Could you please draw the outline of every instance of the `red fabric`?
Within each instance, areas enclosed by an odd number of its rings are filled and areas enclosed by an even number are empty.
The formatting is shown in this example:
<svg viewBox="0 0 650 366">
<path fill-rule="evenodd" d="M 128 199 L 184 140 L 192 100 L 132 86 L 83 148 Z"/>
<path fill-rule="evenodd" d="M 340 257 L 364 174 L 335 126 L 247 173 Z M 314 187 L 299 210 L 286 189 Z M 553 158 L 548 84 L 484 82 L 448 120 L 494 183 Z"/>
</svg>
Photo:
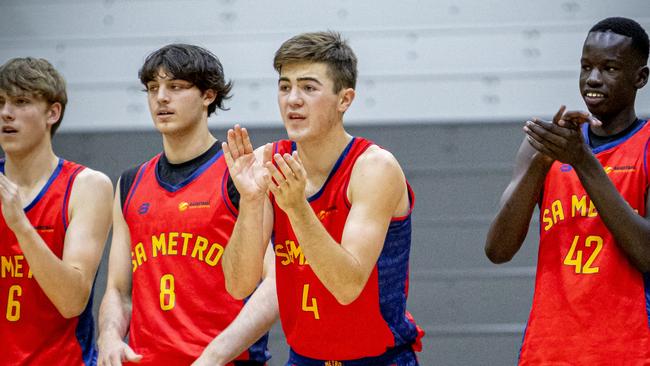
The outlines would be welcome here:
<svg viewBox="0 0 650 366">
<path fill-rule="evenodd" d="M 520 355 L 520 365 L 558 364 L 597 365 L 613 364 L 638 365 L 650 365 L 650 336 L 643 275 L 630 263 L 598 215 L 574 169 L 567 165 L 555 162 L 546 178 L 540 212 L 540 241 L 535 293 L 531 312 Z M 650 137 L 650 124 L 646 125 L 626 140 L 621 138 L 618 144 L 596 154 L 614 184 L 627 202 L 642 216 L 646 213 L 647 172 L 645 166 L 647 143 Z"/>
<path fill-rule="evenodd" d="M 76 337 L 78 318 L 64 319 L 48 298 L 32 275 L 27 262 L 13 232 L 7 227 L 4 217 L 0 214 L 0 236 L 2 243 L 0 247 L 0 336 L 2 342 L 0 357 L 0 365 L 15 365 L 19 364 L 40 365 L 83 365 L 81 345 Z M 83 167 L 72 162 L 64 161 L 61 169 L 42 196 L 26 213 L 29 220 L 54 254 L 61 259 L 63 253 L 65 232 L 63 212 L 67 206 L 65 191 L 71 185 L 76 175 Z"/>
<path fill-rule="evenodd" d="M 131 255 L 133 266 L 132 317 L 130 325 L 129 342 L 135 352 L 144 355 L 139 365 L 189 365 L 198 357 L 209 342 L 231 323 L 243 306 L 243 301 L 235 300 L 226 292 L 221 257 L 230 237 L 236 218 L 227 206 L 227 196 L 224 192 L 227 175 L 227 167 L 222 156 L 218 153 L 218 159 L 199 168 L 204 170 L 187 184 L 173 192 L 163 188 L 156 178 L 155 169 L 160 156 L 156 156 L 140 169 L 126 201 L 124 212 L 131 236 Z M 249 356 L 246 351 L 238 358 L 245 359 Z"/>
<path fill-rule="evenodd" d="M 315 275 L 302 253 L 300 246 L 287 216 L 272 199 L 274 206 L 274 248 L 276 256 L 276 271 L 278 296 L 281 321 L 288 343 L 295 352 L 309 358 L 329 360 L 348 360 L 380 355 L 395 344 L 394 336 L 381 314 L 379 302 L 378 268 L 374 268 L 363 291 L 355 301 L 345 306 L 340 304 Z M 372 143 L 367 140 L 356 138 L 338 166 L 334 167 L 333 171 L 321 191 L 310 198 L 310 205 L 328 232 L 336 242 L 340 243 L 344 227 L 350 210 L 347 200 L 347 188 L 353 166 L 358 158 Z M 277 153 L 292 153 L 292 142 L 284 140 L 276 143 L 274 147 Z"/>
</svg>

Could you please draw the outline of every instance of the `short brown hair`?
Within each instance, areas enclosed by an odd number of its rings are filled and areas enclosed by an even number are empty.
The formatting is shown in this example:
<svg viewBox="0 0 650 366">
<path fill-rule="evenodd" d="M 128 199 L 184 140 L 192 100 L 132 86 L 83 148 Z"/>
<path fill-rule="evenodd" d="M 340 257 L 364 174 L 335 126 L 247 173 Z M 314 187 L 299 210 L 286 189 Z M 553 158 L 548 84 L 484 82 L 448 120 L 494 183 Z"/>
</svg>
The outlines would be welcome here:
<svg viewBox="0 0 650 366">
<path fill-rule="evenodd" d="M 280 48 L 276 51 L 274 59 L 274 68 L 280 73 L 283 66 L 288 64 L 304 62 L 323 63 L 328 66 L 329 75 L 332 79 L 334 83 L 334 92 L 337 93 L 343 88 L 355 88 L 357 76 L 357 59 L 351 48 L 338 32 L 330 31 L 323 32 L 303 33 L 293 37 L 283 43 Z"/>
<path fill-rule="evenodd" d="M 13 58 L 0 67 L 0 90 L 12 96 L 17 96 L 26 94 L 41 98 L 51 105 L 57 102 L 61 104 L 61 111 L 59 119 L 56 123 L 52 125 L 50 133 L 52 137 L 62 121 L 67 101 L 66 85 L 65 81 L 59 72 L 55 69 L 51 63 L 44 59 L 40 59 L 29 57 L 23 58 Z"/>
</svg>

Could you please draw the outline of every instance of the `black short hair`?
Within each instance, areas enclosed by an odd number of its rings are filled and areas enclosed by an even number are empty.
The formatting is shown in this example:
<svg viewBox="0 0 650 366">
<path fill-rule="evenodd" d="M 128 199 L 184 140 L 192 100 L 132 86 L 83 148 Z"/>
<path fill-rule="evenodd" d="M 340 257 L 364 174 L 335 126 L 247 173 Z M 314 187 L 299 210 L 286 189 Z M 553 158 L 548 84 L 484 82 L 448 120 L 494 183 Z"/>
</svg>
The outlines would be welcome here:
<svg viewBox="0 0 650 366">
<path fill-rule="evenodd" d="M 648 60 L 649 54 L 650 43 L 648 35 L 641 25 L 637 22 L 631 19 L 622 17 L 611 17 L 602 20 L 592 27 L 589 32 L 605 32 L 610 31 L 623 36 L 630 37 L 632 40 L 632 48 L 637 54 L 644 65 L 646 65 Z"/>
<path fill-rule="evenodd" d="M 231 98 L 232 81 L 226 82 L 223 67 L 219 60 L 213 53 L 199 46 L 186 44 L 170 44 L 159 49 L 148 55 L 138 75 L 141 82 L 145 86 L 150 81 L 154 80 L 161 68 L 173 78 L 188 81 L 204 92 L 209 89 L 215 90 L 216 96 L 215 101 L 208 106 L 208 117 L 217 109 L 226 110 L 223 105 L 223 101 Z"/>
</svg>

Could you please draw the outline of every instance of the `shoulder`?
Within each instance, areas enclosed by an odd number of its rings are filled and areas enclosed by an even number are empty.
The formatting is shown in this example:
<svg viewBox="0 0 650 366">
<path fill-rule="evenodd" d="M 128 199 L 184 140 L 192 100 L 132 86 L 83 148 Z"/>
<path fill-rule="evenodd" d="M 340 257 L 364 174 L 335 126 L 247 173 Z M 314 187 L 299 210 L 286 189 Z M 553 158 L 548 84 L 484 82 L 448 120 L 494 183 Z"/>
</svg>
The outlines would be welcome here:
<svg viewBox="0 0 650 366">
<path fill-rule="evenodd" d="M 367 148 L 359 157 L 356 161 L 352 170 L 349 190 L 351 200 L 356 196 L 374 195 L 379 192 L 383 192 L 387 194 L 399 195 L 403 192 L 406 192 L 406 178 L 399 163 L 392 153 L 373 144 Z"/>
<path fill-rule="evenodd" d="M 401 167 L 399 163 L 392 153 L 376 145 L 371 145 L 362 153 L 354 164 L 353 175 L 358 174 L 369 175 L 373 177 L 398 178 L 403 179 L 404 175 Z"/>
<path fill-rule="evenodd" d="M 112 191 L 112 183 L 109 177 L 105 174 L 99 171 L 91 169 L 86 167 L 86 168 L 80 171 L 75 180 L 73 190 L 93 191 L 97 191 L 105 189 Z"/>
</svg>

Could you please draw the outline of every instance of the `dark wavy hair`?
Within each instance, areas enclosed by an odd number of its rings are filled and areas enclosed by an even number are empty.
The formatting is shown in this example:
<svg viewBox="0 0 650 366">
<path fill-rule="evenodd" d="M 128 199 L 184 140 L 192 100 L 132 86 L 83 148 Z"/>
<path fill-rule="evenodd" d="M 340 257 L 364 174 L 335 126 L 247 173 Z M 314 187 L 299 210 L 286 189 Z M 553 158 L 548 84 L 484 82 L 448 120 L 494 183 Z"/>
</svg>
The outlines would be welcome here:
<svg viewBox="0 0 650 366">
<path fill-rule="evenodd" d="M 170 44 L 159 49 L 148 55 L 138 74 L 140 81 L 144 85 L 155 79 L 161 69 L 175 79 L 185 80 L 196 86 L 202 93 L 211 88 L 216 94 L 216 98 L 208 107 L 208 117 L 217 109 L 225 110 L 223 102 L 231 97 L 232 81 L 226 81 L 222 65 L 218 58 L 211 52 L 199 46 L 186 44 Z"/>
</svg>

